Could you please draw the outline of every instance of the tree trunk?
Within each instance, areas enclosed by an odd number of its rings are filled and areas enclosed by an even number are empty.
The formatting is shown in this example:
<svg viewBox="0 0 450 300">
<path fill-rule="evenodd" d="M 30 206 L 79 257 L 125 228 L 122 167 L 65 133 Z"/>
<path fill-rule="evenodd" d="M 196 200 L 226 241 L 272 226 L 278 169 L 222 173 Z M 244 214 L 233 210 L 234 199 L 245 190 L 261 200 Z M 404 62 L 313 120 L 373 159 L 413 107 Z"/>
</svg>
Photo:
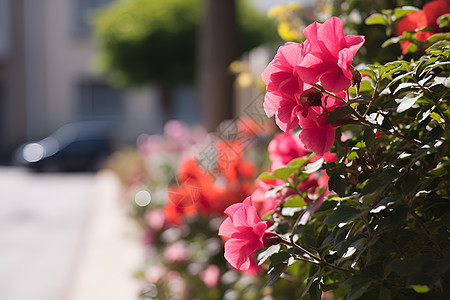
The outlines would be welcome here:
<svg viewBox="0 0 450 300">
<path fill-rule="evenodd" d="M 237 58 L 237 32 L 236 9 L 234 0 L 205 0 L 204 16 L 200 36 L 198 63 L 198 73 L 199 94 L 202 111 L 203 121 L 203 125 L 210 131 L 215 130 L 221 121 L 232 118 L 233 114 L 233 76 L 229 70 L 230 63 Z"/>
</svg>

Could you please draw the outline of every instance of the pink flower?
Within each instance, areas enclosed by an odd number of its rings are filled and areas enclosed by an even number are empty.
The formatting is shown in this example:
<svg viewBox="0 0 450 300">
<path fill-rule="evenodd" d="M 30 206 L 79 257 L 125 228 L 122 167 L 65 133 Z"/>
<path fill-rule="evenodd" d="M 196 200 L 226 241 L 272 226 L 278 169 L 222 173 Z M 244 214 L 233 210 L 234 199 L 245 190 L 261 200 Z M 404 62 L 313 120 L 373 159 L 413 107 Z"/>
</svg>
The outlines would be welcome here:
<svg viewBox="0 0 450 300">
<path fill-rule="evenodd" d="M 282 196 L 278 193 L 271 196 L 267 196 L 266 193 L 275 186 L 283 184 L 284 182 L 280 180 L 275 181 L 274 184 L 269 184 L 262 180 L 258 179 L 256 180 L 257 188 L 251 195 L 252 202 L 256 209 L 259 215 L 262 216 L 270 211 L 274 210 L 277 206 L 282 200 Z"/>
<path fill-rule="evenodd" d="M 200 276 L 203 281 L 207 287 L 211 288 L 215 288 L 218 285 L 220 277 L 220 272 L 219 268 L 215 265 L 209 265 L 206 269 L 201 272 Z"/>
<path fill-rule="evenodd" d="M 265 96 L 264 107 L 266 114 L 269 118 L 275 115 L 277 125 L 284 131 L 296 128 L 298 125 L 298 114 L 307 114 L 308 110 L 308 103 L 300 103 L 300 95 L 304 89 L 304 84 L 296 70 L 304 55 L 304 45 L 296 43 L 287 43 L 281 46 L 273 59 L 261 75 L 263 80 L 267 86 L 267 92 Z"/>
<path fill-rule="evenodd" d="M 327 97 L 324 94 L 321 99 L 321 106 L 311 107 L 307 118 L 300 117 L 300 125 L 302 129 L 299 135 L 299 138 L 303 144 L 305 149 L 314 153 L 319 156 L 322 156 L 329 152 L 334 142 L 334 129 L 331 124 L 326 123 L 329 113 L 338 107 L 344 104 L 342 100 L 332 97 Z M 335 95 L 341 98 L 345 98 L 345 92 L 336 92 Z"/>
<path fill-rule="evenodd" d="M 145 275 L 146 280 L 152 283 L 156 283 L 163 277 L 164 277 L 167 272 L 167 269 L 162 265 L 158 265 L 154 266 L 151 266 L 146 270 Z"/>
<path fill-rule="evenodd" d="M 250 258 L 250 265 L 248 269 L 244 271 L 244 275 L 245 274 L 249 276 L 255 277 L 264 272 L 263 268 L 256 262 L 254 255 L 253 254 Z"/>
<path fill-rule="evenodd" d="M 247 197 L 244 202 L 231 205 L 224 211 L 228 216 L 221 225 L 219 229 L 219 235 L 228 239 L 225 243 L 225 258 L 231 265 L 233 267 L 239 270 L 248 270 L 251 265 L 251 260 L 250 258 L 254 252 L 265 246 L 264 243 L 265 239 L 270 239 L 278 235 L 266 231 L 269 225 L 268 223 L 261 220 L 257 213 L 256 209 L 252 204 L 250 197 Z"/>
<path fill-rule="evenodd" d="M 268 145 L 269 157 L 272 163 L 272 171 L 278 168 L 286 165 L 292 160 L 296 158 L 302 157 L 310 153 L 309 151 L 305 149 L 303 144 L 298 137 L 291 132 L 284 132 L 286 133 L 277 134 L 273 139 Z"/>
<path fill-rule="evenodd" d="M 182 242 L 178 241 L 170 245 L 165 249 L 164 254 L 165 258 L 170 262 L 172 263 L 180 261 L 184 261 L 188 259 L 188 253 L 185 246 Z"/>
<path fill-rule="evenodd" d="M 322 116 L 314 119 L 304 118 L 300 120 L 300 125 L 302 129 L 300 132 L 299 137 L 305 146 L 305 148 L 311 151 L 316 153 L 317 155 L 322 156 L 331 149 L 334 142 L 334 130 L 330 124 L 326 124 L 327 116 Z"/>
<path fill-rule="evenodd" d="M 166 224 L 166 219 L 165 214 L 163 209 L 154 209 L 146 212 L 145 216 L 145 220 L 150 229 L 154 231 L 159 231 L 163 229 Z"/>
<path fill-rule="evenodd" d="M 333 17 L 322 24 L 315 22 L 307 27 L 303 32 L 307 39 L 305 43 L 306 54 L 296 69 L 301 80 L 309 84 L 313 85 L 320 81 L 322 86 L 329 92 L 334 92 L 346 90 L 350 87 L 352 78 L 352 60 L 356 53 L 360 48 L 364 42 L 364 36 L 344 35 L 343 30 L 342 20 L 336 17 Z"/>
</svg>

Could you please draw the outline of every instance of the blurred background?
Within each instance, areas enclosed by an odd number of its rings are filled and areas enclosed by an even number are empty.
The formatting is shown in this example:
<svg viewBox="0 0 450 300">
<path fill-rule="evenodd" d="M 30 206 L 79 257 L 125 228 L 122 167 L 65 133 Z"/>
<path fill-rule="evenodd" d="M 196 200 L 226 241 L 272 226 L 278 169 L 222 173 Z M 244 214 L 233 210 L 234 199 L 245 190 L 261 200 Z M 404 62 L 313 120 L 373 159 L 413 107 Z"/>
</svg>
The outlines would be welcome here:
<svg viewBox="0 0 450 300">
<path fill-rule="evenodd" d="M 223 112 L 224 116 L 214 115 L 211 107 L 201 101 L 202 82 L 212 75 L 201 75 L 200 68 L 213 68 L 202 72 L 214 74 L 214 68 L 221 68 L 222 77 L 229 74 L 222 69 L 245 52 L 262 44 L 276 41 L 276 32 L 267 26 L 265 12 L 275 1 L 237 1 L 211 2 L 209 7 L 202 1 L 140 1 L 76 0 L 52 1 L 0 0 L 0 158 L 6 164 L 11 158 L 11 152 L 24 142 L 39 140 L 46 137 L 65 124 L 77 121 L 107 120 L 115 125 L 114 137 L 118 143 L 133 143 L 141 132 L 152 133 L 161 132 L 165 121 L 173 118 L 185 121 L 189 124 L 207 124 L 212 130 L 222 119 L 231 117 L 231 101 L 227 100 L 228 108 Z M 215 53 L 209 47 L 216 47 L 225 53 Z M 224 19 L 218 23 L 217 16 Z M 242 16 L 237 16 L 239 8 Z M 213 65 L 205 61 L 214 61 Z"/>
</svg>

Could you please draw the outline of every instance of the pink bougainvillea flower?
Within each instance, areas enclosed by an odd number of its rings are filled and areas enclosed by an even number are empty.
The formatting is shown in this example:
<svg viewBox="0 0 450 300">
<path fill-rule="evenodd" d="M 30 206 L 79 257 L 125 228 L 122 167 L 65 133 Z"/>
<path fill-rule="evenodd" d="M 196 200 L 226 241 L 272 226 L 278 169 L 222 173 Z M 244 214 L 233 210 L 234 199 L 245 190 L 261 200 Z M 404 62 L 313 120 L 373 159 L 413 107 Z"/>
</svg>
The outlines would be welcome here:
<svg viewBox="0 0 450 300">
<path fill-rule="evenodd" d="M 429 26 L 431 31 L 426 30 L 422 31 L 416 33 L 415 38 L 421 41 L 425 41 L 434 33 L 441 31 L 437 23 L 437 19 L 441 16 L 445 14 L 450 13 L 450 3 L 445 0 L 436 0 L 425 4 L 422 10 L 417 11 L 409 13 L 399 21 L 397 22 L 396 27 L 397 31 L 397 35 L 400 36 L 406 31 L 413 31 L 417 29 L 423 29 Z M 400 44 L 403 54 L 407 54 L 407 49 L 412 42 L 406 41 L 401 41 Z"/>
<path fill-rule="evenodd" d="M 231 266 L 239 270 L 249 270 L 251 263 L 251 259 L 250 259 L 254 252 L 265 246 L 265 240 L 273 237 L 277 237 L 276 233 L 266 232 L 269 225 L 268 223 L 261 220 L 257 213 L 256 209 L 252 204 L 251 198 L 247 197 L 244 202 L 231 205 L 225 210 L 225 214 L 228 216 L 221 225 L 219 229 L 219 235 L 228 240 L 225 243 L 225 257 Z"/>
<path fill-rule="evenodd" d="M 334 92 L 346 90 L 350 87 L 352 78 L 352 61 L 356 53 L 365 41 L 364 36 L 349 35 L 345 36 L 343 30 L 342 20 L 336 17 L 332 17 L 322 24 L 315 22 L 307 27 L 303 32 L 307 39 L 305 47 L 306 53 L 296 70 L 301 80 L 309 84 L 313 85 L 320 81 L 321 85 L 329 92 Z"/>
<path fill-rule="evenodd" d="M 277 125 L 284 131 L 296 128 L 298 125 L 298 114 L 307 114 L 309 105 L 300 102 L 300 95 L 304 89 L 304 83 L 300 78 L 296 70 L 304 55 L 304 45 L 296 43 L 287 43 L 278 49 L 278 51 L 274 58 L 269 64 L 262 74 L 262 78 L 267 87 L 264 103 L 264 110 L 269 118 L 275 115 Z"/>
</svg>

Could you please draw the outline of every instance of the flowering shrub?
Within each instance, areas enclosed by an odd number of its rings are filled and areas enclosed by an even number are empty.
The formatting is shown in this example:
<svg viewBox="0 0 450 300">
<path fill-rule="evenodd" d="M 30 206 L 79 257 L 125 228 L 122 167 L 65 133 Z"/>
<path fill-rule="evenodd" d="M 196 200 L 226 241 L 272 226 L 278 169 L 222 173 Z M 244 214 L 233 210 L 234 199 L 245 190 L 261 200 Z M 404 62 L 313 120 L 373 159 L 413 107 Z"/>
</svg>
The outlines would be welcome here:
<svg viewBox="0 0 450 300">
<path fill-rule="evenodd" d="M 450 43 L 447 33 L 427 39 L 427 49 L 414 60 L 401 60 L 380 64 L 363 66 L 357 71 L 352 65 L 352 59 L 365 40 L 362 36 L 344 36 L 341 20 L 332 18 L 323 24 L 314 23 L 303 31 L 307 41 L 300 43 L 288 43 L 281 47 L 262 75 L 267 87 L 264 107 L 268 117 L 274 116 L 278 127 L 287 132 L 300 126 L 299 142 L 289 137 L 276 137 L 269 148 L 270 156 L 276 163 L 272 170 L 259 176 L 257 190 L 241 204 L 234 204 L 225 211 L 228 216 L 222 224 L 219 234 L 229 239 L 225 245 L 225 257 L 232 266 L 245 270 L 252 253 L 256 252 L 259 264 L 269 271 L 268 285 L 276 284 L 280 277 L 299 283 L 294 292 L 296 298 L 307 296 L 311 299 L 320 299 L 326 290 L 328 296 L 349 299 L 443 299 L 449 296 L 450 266 L 447 261 L 450 249 L 448 241 L 449 223 L 449 148 L 449 66 Z M 304 158 L 306 149 L 321 156 L 330 150 L 337 155 L 335 160 L 315 159 L 313 155 Z M 262 206 L 266 200 L 272 210 L 264 209 L 257 218 L 253 198 Z M 328 184 L 319 184 L 321 171 L 326 171 Z M 410 21 L 409 12 L 402 9 L 402 16 Z M 447 3 L 441 4 L 444 14 Z"/>
<path fill-rule="evenodd" d="M 288 42 L 280 48 L 261 76 L 266 86 L 264 112 L 283 132 L 275 134 L 254 123 L 243 125 L 243 119 L 234 120 L 236 132 L 225 131 L 186 144 L 175 141 L 192 135 L 187 131 L 175 138 L 167 136 L 140 139 L 140 152 L 148 168 L 138 168 L 128 190 L 156 190 L 170 182 L 162 201 L 152 201 L 138 208 L 149 254 L 145 265 L 137 276 L 143 283 L 141 298 L 153 299 L 445 299 L 450 297 L 449 233 L 450 229 L 450 158 L 449 65 L 450 45 L 447 16 L 438 16 L 439 32 L 422 41 L 409 35 L 425 31 L 415 15 L 420 9 L 404 7 L 372 15 L 366 20 L 366 24 L 383 24 L 393 28 L 403 28 L 402 19 L 416 22 L 399 37 L 391 38 L 385 45 L 407 40 L 418 47 L 408 46 L 407 60 L 402 58 L 382 64 L 370 57 L 372 64 L 354 66 L 353 58 L 364 45 L 365 37 L 356 35 L 344 35 L 343 22 L 335 16 L 322 24 L 313 23 L 303 31 L 306 40 L 299 43 Z M 170 168 L 160 168 L 161 177 L 153 171 L 167 151 L 174 154 Z M 159 147 L 162 152 L 151 150 L 155 145 L 187 145 L 183 149 Z M 440 4 L 444 13 L 443 1 L 434 1 L 427 5 Z M 165 184 L 156 178 L 165 178 Z"/>
</svg>

